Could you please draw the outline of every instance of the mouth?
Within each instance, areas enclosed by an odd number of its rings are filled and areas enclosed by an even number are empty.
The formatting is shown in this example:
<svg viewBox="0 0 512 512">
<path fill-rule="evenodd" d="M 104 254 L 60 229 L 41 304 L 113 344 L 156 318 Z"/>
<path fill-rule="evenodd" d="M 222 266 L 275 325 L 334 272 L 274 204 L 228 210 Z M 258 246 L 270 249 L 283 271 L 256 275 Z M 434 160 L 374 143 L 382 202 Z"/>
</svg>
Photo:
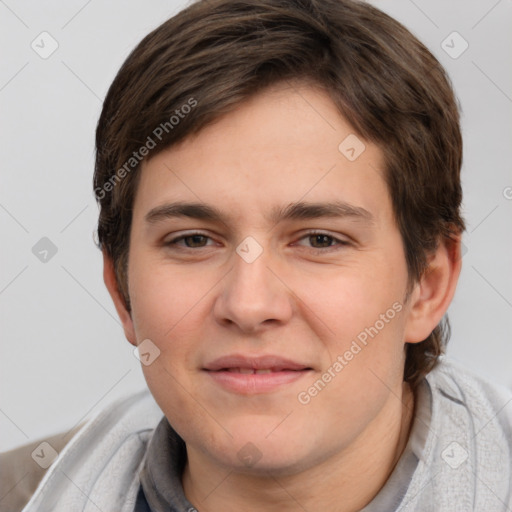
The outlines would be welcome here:
<svg viewBox="0 0 512 512">
<path fill-rule="evenodd" d="M 214 382 L 229 391 L 241 394 L 250 394 L 269 393 L 294 382 L 313 371 L 313 368 L 307 365 L 277 356 L 269 356 L 251 357 L 239 355 L 231 355 L 214 360 L 203 368 Z"/>
<path fill-rule="evenodd" d="M 215 371 L 225 371 L 233 373 L 250 374 L 267 374 L 280 372 L 285 371 L 300 371 L 298 370 L 288 370 L 284 369 L 278 370 L 270 368 L 264 369 L 245 368 L 241 367 L 235 368 L 226 368 Z"/>
</svg>

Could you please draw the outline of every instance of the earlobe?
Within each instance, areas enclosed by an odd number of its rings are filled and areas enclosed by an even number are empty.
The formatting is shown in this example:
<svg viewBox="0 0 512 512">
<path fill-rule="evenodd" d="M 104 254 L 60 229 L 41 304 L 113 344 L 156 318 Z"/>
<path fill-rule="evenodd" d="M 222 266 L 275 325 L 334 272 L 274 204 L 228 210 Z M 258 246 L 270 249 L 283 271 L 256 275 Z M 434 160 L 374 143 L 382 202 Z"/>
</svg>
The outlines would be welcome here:
<svg viewBox="0 0 512 512">
<path fill-rule="evenodd" d="M 425 340 L 439 323 L 446 312 L 453 298 L 461 268 L 461 241 L 460 236 L 443 239 L 434 253 L 429 256 L 427 268 L 411 293 L 408 317 L 405 330 L 405 341 L 409 343 L 416 343 Z"/>
<path fill-rule="evenodd" d="M 104 265 L 103 272 L 103 276 L 105 284 L 114 303 L 117 313 L 122 323 L 125 335 L 128 341 L 136 347 L 136 338 L 133 323 L 130 312 L 127 310 L 124 298 L 119 289 L 112 259 L 104 250 L 103 252 L 103 261 Z"/>
</svg>

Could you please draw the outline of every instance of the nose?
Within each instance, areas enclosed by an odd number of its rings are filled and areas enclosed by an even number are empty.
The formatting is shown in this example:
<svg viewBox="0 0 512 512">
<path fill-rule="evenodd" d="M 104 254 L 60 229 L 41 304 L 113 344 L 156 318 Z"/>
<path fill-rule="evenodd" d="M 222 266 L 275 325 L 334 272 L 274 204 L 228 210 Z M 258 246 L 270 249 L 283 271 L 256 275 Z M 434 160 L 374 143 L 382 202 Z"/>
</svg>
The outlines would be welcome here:
<svg viewBox="0 0 512 512">
<path fill-rule="evenodd" d="M 282 325 L 289 321 L 293 313 L 292 294 L 280 278 L 277 266 L 272 263 L 272 259 L 269 250 L 265 250 L 255 261 L 247 262 L 234 251 L 233 258 L 234 264 L 230 271 L 222 281 L 222 287 L 216 299 L 213 310 L 216 321 L 225 326 L 234 327 L 246 333 L 253 333 L 264 330 L 273 325 Z"/>
</svg>

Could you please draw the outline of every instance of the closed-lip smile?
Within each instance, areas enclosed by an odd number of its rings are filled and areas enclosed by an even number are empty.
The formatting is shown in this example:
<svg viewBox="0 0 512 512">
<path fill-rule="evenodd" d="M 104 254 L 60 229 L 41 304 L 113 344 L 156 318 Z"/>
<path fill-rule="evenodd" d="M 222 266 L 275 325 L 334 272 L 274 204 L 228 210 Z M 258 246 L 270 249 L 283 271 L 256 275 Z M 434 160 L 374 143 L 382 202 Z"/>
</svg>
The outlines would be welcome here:
<svg viewBox="0 0 512 512">
<path fill-rule="evenodd" d="M 275 355 L 251 356 L 233 354 L 218 358 L 205 365 L 203 369 L 217 384 L 230 391 L 243 394 L 254 394 L 271 392 L 282 386 L 293 382 L 301 378 L 313 369 L 308 365 Z"/>
</svg>

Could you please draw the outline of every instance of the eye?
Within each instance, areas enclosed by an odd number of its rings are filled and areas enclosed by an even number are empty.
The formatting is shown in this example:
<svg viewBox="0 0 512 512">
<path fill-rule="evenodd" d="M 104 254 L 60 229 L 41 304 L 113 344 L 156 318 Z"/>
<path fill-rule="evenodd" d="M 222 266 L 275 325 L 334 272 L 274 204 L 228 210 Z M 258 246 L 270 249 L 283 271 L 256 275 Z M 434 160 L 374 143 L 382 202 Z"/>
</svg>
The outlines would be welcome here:
<svg viewBox="0 0 512 512">
<path fill-rule="evenodd" d="M 315 250 L 319 250 L 324 252 L 329 249 L 334 250 L 350 245 L 350 242 L 336 237 L 328 233 L 327 232 L 310 232 L 301 237 L 294 245 L 304 246 Z M 164 246 L 186 249 L 197 249 L 215 245 L 215 242 L 205 234 L 197 232 L 184 234 L 164 242 Z"/>
<path fill-rule="evenodd" d="M 344 246 L 351 245 L 348 241 L 337 238 L 327 233 L 321 232 L 310 232 L 301 238 L 297 244 L 302 246 L 307 245 L 300 242 L 305 241 L 311 248 L 320 250 L 325 249 L 335 249 Z"/>
<path fill-rule="evenodd" d="M 176 246 L 184 248 L 200 248 L 205 247 L 212 244 L 207 241 L 213 242 L 211 238 L 201 233 L 189 233 L 172 239 L 164 243 L 167 246 Z"/>
</svg>

